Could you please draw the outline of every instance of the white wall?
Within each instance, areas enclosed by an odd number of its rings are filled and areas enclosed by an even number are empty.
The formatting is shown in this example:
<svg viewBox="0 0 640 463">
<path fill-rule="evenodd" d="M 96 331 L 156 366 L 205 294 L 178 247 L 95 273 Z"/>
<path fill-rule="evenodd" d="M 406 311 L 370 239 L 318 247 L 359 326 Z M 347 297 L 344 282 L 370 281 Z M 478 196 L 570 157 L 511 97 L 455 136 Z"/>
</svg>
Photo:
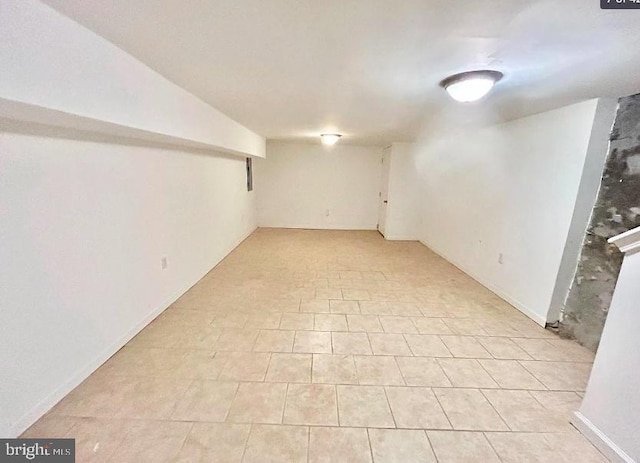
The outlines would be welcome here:
<svg viewBox="0 0 640 463">
<path fill-rule="evenodd" d="M 421 241 L 510 302 L 541 325 L 546 321 L 576 202 L 597 107 L 597 99 L 483 129 L 455 131 L 419 144 L 414 155 L 419 182 L 422 186 L 421 201 L 422 228 Z"/>
<path fill-rule="evenodd" d="M 256 174 L 255 185 L 258 196 L 259 226 L 264 227 L 327 229 L 376 229 L 378 214 L 378 196 L 380 184 L 382 150 L 378 148 L 340 144 L 328 149 L 319 144 L 307 144 L 268 141 L 267 146 L 267 159 L 255 159 L 254 166 Z"/>
<path fill-rule="evenodd" d="M 165 138 L 175 143 L 196 143 L 226 151 L 264 157 L 265 140 L 165 78 L 103 38 L 36 0 L 1 0 L 0 6 L 0 117 L 70 126 L 87 125 L 90 120 L 92 130 L 122 134 L 122 128 L 130 129 L 125 135 L 143 135 L 157 140 Z"/>
<path fill-rule="evenodd" d="M 582 404 L 574 422 L 589 439 L 614 461 L 640 462 L 640 361 L 640 341 L 638 337 L 640 330 L 640 284 L 640 228 L 634 231 L 636 252 L 625 256 L 603 332 L 586 392 Z"/>
<path fill-rule="evenodd" d="M 0 346 L 0 437 L 16 436 L 34 421 L 209 270 L 256 228 L 254 194 L 246 191 L 245 159 L 229 155 L 198 153 L 82 139 L 77 133 L 75 139 L 52 137 L 49 129 L 38 128 L 34 133 L 0 133 Z M 168 257 L 168 269 L 161 270 L 161 256 Z"/>
<path fill-rule="evenodd" d="M 419 178 L 416 174 L 416 161 L 413 151 L 415 147 L 409 143 L 393 143 L 391 147 L 389 174 L 388 199 L 386 218 L 385 238 L 389 240 L 419 240 L 420 234 L 421 215 L 417 212 L 421 209 L 421 190 Z"/>
</svg>

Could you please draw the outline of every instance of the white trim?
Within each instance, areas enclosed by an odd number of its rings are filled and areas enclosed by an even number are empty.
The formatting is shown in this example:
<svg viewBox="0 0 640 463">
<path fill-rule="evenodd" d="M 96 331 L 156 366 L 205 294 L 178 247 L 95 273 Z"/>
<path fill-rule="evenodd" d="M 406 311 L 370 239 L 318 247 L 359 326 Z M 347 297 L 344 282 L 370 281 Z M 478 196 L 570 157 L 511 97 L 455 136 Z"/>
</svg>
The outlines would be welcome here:
<svg viewBox="0 0 640 463">
<path fill-rule="evenodd" d="M 636 461 L 628 455 L 612 441 L 588 419 L 577 410 L 573 415 L 571 422 L 584 436 L 592 444 L 602 453 L 613 462 L 622 463 L 636 463 Z"/>
<path fill-rule="evenodd" d="M 618 235 L 609 239 L 608 242 L 615 245 L 619 248 L 621 252 L 626 253 L 634 253 L 640 251 L 640 227 L 638 227 Z"/>
<path fill-rule="evenodd" d="M 32 425 L 75 388 L 86 379 L 158 316 L 163 312 L 221 262 L 258 228 L 257 227 L 243 237 L 209 269 L 202 274 L 194 281 L 176 292 L 169 298 L 154 309 L 130 330 L 107 348 L 99 355 L 75 373 L 71 379 L 51 393 L 9 427 L 9 435 L 16 437 L 20 435 Z"/>
<path fill-rule="evenodd" d="M 406 241 L 419 242 L 419 240 L 413 236 L 393 235 L 388 236 L 384 235 L 383 235 L 387 241 Z"/>
<path fill-rule="evenodd" d="M 444 254 L 420 240 L 420 243 L 459 269 L 479 283 L 488 289 L 513 306 L 529 318 L 542 327 L 546 327 L 547 319 L 541 316 L 516 299 L 500 290 L 490 283 L 479 277 L 469 270 L 463 265 L 449 258 Z"/>
</svg>

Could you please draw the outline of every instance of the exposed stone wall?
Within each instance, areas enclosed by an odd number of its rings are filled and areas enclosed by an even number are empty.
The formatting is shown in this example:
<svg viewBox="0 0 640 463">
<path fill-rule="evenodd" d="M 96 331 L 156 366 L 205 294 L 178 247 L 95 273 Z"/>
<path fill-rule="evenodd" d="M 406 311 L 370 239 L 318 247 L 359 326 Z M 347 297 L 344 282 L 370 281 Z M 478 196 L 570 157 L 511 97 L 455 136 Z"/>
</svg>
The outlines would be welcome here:
<svg viewBox="0 0 640 463">
<path fill-rule="evenodd" d="M 583 244 L 581 253 L 573 283 L 566 300 L 559 331 L 562 336 L 574 338 L 590 349 L 597 349 L 610 304 L 622 261 L 622 256 L 616 247 L 608 244 L 607 239 L 640 225 L 640 94 L 621 99 L 611 135 L 610 151 L 605 166 L 600 188 Z"/>
</svg>

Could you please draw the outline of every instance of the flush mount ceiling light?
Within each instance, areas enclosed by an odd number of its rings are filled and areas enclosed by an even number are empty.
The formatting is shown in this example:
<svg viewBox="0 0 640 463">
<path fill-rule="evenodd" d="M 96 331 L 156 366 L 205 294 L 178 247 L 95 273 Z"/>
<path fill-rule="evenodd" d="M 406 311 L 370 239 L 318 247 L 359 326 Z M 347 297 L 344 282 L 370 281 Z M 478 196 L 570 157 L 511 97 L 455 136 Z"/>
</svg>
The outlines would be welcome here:
<svg viewBox="0 0 640 463">
<path fill-rule="evenodd" d="M 343 135 L 337 134 L 321 134 L 321 136 L 322 144 L 326 146 L 332 146 L 336 144 L 342 136 Z"/>
<path fill-rule="evenodd" d="M 454 100 L 464 103 L 478 101 L 490 92 L 493 87 L 503 76 L 502 72 L 489 70 L 480 70 L 461 73 L 445 78 L 440 84 Z"/>
</svg>

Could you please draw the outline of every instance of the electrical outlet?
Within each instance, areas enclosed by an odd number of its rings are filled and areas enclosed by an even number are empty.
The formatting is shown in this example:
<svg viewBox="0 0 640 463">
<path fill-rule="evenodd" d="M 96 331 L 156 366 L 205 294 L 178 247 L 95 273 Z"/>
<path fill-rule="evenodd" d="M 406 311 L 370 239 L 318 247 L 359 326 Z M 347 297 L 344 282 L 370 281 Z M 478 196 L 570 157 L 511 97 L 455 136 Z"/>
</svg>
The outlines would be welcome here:
<svg viewBox="0 0 640 463">
<path fill-rule="evenodd" d="M 501 264 L 503 264 L 503 254 L 501 253 L 499 253 L 498 259 L 498 263 Z"/>
<path fill-rule="evenodd" d="M 328 209 L 326 209 L 325 214 L 328 218 L 330 215 L 330 210 Z"/>
<path fill-rule="evenodd" d="M 167 268 L 168 264 L 167 261 L 167 257 L 162 257 L 161 260 L 161 267 L 163 270 Z"/>
</svg>

